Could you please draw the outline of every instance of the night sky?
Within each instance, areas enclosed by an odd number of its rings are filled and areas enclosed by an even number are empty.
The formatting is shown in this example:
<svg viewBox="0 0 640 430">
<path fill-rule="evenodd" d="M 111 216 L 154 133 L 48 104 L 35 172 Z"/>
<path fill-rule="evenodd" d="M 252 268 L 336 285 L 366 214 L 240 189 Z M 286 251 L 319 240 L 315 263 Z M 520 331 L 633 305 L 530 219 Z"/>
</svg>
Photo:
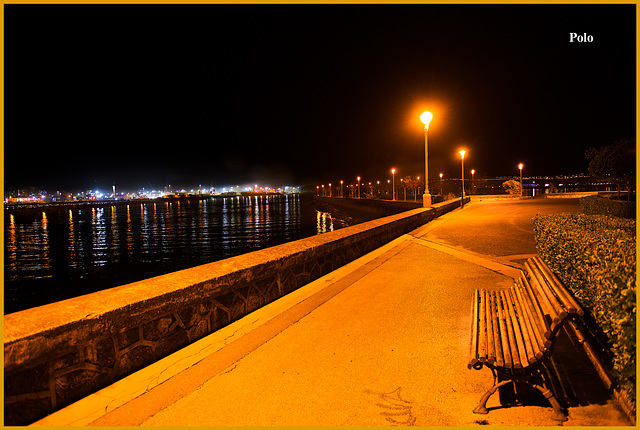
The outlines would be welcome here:
<svg viewBox="0 0 640 430">
<path fill-rule="evenodd" d="M 388 179 L 393 166 L 400 176 L 424 172 L 424 140 L 420 112 L 429 109 L 435 114 L 429 132 L 430 176 L 460 177 L 459 149 L 466 148 L 465 167 L 476 169 L 476 178 L 518 174 L 517 163 L 525 163 L 524 176 L 587 173 L 584 149 L 610 144 L 622 138 L 636 138 L 636 5 L 208 5 L 5 5 L 5 187 L 31 185 L 51 191 L 98 188 L 138 189 L 171 186 L 217 186 L 248 183 L 313 186 L 329 182 Z M 593 43 L 570 41 L 570 33 L 592 35 Z"/>
</svg>

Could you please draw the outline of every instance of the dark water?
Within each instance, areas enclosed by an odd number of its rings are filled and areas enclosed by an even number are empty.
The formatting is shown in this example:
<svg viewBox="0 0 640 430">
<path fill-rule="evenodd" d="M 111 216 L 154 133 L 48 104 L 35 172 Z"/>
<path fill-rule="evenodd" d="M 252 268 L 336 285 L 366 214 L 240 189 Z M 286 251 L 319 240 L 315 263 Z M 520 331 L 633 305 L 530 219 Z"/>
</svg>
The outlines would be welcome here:
<svg viewBox="0 0 640 430">
<path fill-rule="evenodd" d="M 201 200 L 158 201 L 153 202 L 76 207 L 5 210 L 5 314 L 195 266 L 295 240 L 332 230 L 340 225 L 328 213 L 316 211 L 311 199 L 297 194 L 267 196 L 212 198 Z"/>
</svg>

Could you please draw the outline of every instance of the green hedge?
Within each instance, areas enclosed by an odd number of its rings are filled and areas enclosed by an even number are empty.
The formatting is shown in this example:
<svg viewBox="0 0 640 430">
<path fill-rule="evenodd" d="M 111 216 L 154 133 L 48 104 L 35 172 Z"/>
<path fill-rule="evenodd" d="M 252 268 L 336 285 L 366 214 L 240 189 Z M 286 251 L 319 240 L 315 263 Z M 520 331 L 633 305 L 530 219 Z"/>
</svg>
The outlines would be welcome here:
<svg viewBox="0 0 640 430">
<path fill-rule="evenodd" d="M 636 208 L 635 202 L 622 201 L 605 198 L 598 196 L 590 196 L 579 199 L 582 213 L 590 215 L 610 215 L 625 218 L 635 218 Z"/>
<path fill-rule="evenodd" d="M 634 220 L 595 215 L 538 215 L 534 219 L 534 234 L 539 255 L 579 301 L 587 313 L 585 323 L 595 336 L 611 362 L 615 377 L 631 398 L 635 408 L 636 350 L 636 224 Z"/>
</svg>

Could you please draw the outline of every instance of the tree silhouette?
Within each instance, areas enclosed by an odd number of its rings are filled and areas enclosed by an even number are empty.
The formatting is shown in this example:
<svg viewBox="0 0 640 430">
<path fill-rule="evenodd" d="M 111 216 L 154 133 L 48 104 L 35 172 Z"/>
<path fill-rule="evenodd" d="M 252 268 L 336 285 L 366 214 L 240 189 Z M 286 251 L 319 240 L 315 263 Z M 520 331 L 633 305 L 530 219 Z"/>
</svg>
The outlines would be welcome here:
<svg viewBox="0 0 640 430">
<path fill-rule="evenodd" d="M 619 199 L 621 187 L 625 187 L 630 196 L 631 190 L 635 188 L 635 162 L 636 156 L 635 139 L 630 139 L 626 138 L 620 140 L 613 144 L 603 146 L 599 148 L 590 147 L 585 153 L 586 159 L 590 160 L 588 168 L 589 174 L 595 177 L 611 179 L 617 186 L 618 194 Z"/>
</svg>

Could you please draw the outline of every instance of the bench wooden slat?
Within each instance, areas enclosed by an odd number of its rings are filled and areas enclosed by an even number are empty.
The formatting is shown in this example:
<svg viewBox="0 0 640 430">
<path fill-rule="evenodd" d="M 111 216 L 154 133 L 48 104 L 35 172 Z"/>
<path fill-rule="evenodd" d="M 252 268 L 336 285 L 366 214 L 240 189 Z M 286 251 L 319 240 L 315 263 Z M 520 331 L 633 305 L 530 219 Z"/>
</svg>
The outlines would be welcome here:
<svg viewBox="0 0 640 430">
<path fill-rule="evenodd" d="M 490 311 L 492 323 L 494 344 L 495 356 L 495 364 L 500 367 L 504 367 L 505 363 L 501 340 L 498 309 L 495 297 L 491 292 L 488 295 L 490 307 Z"/>
<path fill-rule="evenodd" d="M 511 316 L 519 358 L 524 368 L 530 364 L 529 356 L 535 360 L 532 354 L 528 354 L 525 337 L 528 341 L 528 334 L 525 321 L 525 317 L 519 308 L 513 289 L 505 291 L 505 295 Z M 529 346 L 529 351 L 531 350 L 531 346 Z"/>
<path fill-rule="evenodd" d="M 539 331 L 537 325 L 533 323 L 534 317 L 530 308 L 526 303 L 526 299 L 525 297 L 526 293 L 521 284 L 517 284 L 514 292 L 518 298 L 518 300 L 520 307 L 519 312 L 523 311 L 525 316 L 526 316 L 525 321 L 528 332 L 528 336 L 531 346 L 531 351 L 535 359 L 541 359 L 543 355 L 542 349 L 544 348 L 544 343 L 543 336 Z M 528 359 L 533 362 L 532 358 Z"/>
<path fill-rule="evenodd" d="M 536 328 L 538 333 L 543 339 L 547 339 L 551 335 L 550 327 L 539 306 L 537 299 L 534 294 L 531 287 L 526 278 L 522 277 L 516 280 L 516 285 L 520 288 L 523 293 L 523 297 L 530 309 L 533 317 L 532 323 Z"/>
<path fill-rule="evenodd" d="M 518 279 L 522 284 L 527 292 L 528 298 L 532 305 L 532 309 L 534 310 L 536 319 L 541 329 L 544 327 L 543 338 L 548 339 L 551 337 L 552 333 L 551 325 L 544 316 L 543 311 L 546 311 L 540 302 L 539 293 L 537 294 L 527 278 L 523 275 L 522 277 Z"/>
<path fill-rule="evenodd" d="M 480 296 L 480 307 L 479 314 L 480 322 L 479 333 L 480 339 L 478 351 L 479 361 L 486 361 L 487 353 L 487 339 L 486 332 L 487 334 L 486 313 L 486 290 L 482 290 Z"/>
<path fill-rule="evenodd" d="M 512 321 L 511 314 L 512 310 L 510 309 L 507 297 L 507 292 L 503 290 L 499 292 L 502 303 L 503 313 L 509 341 L 508 343 L 514 369 L 520 369 L 525 366 L 520 357 L 517 344 L 517 339 L 515 329 L 517 325 L 517 321 Z"/>
<path fill-rule="evenodd" d="M 558 324 L 565 319 L 569 312 L 558 299 L 553 290 L 538 267 L 528 261 L 525 264 L 533 282 L 534 279 L 540 287 L 541 295 L 545 296 L 548 303 L 553 309 L 558 317 L 552 316 L 554 324 Z"/>
<path fill-rule="evenodd" d="M 547 280 L 548 280 L 556 295 L 560 297 L 567 306 L 568 311 L 571 313 L 575 313 L 583 317 L 584 311 L 571 294 L 566 289 L 557 277 L 540 257 L 536 256 L 531 259 L 543 274 Z"/>
<path fill-rule="evenodd" d="M 509 341 L 506 322 L 506 318 L 504 310 L 501 303 L 500 296 L 499 292 L 492 292 L 498 315 L 498 321 L 500 329 L 499 328 L 501 343 L 503 356 L 504 358 L 504 367 L 512 369 L 514 366 L 509 345 Z"/>
<path fill-rule="evenodd" d="M 478 347 L 478 299 L 479 293 L 476 289 L 473 296 L 472 309 L 472 322 L 471 320 L 472 327 L 471 338 L 471 342 L 468 367 L 471 369 L 478 361 L 478 353 L 477 355 Z"/>
<path fill-rule="evenodd" d="M 494 332 L 493 321 L 491 307 L 491 302 L 488 295 L 485 289 L 484 292 L 486 299 L 485 312 L 486 322 L 487 344 L 487 362 L 490 364 L 494 364 L 496 361 L 496 347 L 494 337 Z"/>
</svg>

